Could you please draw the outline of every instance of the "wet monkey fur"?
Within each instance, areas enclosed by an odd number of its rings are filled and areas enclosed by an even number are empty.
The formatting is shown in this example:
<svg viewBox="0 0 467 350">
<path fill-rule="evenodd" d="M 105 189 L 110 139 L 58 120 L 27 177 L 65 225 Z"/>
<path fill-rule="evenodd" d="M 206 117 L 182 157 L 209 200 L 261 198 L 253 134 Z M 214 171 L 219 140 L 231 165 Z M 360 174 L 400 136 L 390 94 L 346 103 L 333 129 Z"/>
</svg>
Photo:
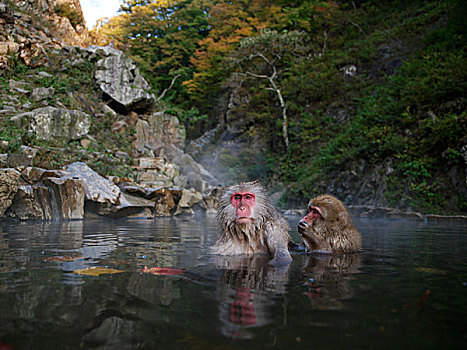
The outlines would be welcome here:
<svg viewBox="0 0 467 350">
<path fill-rule="evenodd" d="M 270 264 L 277 265 L 289 264 L 293 260 L 288 250 L 289 243 L 292 244 L 289 233 L 289 225 L 282 215 L 269 203 L 267 191 L 257 180 L 252 182 L 246 182 L 227 187 L 221 195 L 217 215 L 217 219 L 221 227 L 221 233 L 212 250 L 213 254 L 226 255 L 241 255 L 252 256 L 258 254 L 270 254 L 273 258 Z"/>
<path fill-rule="evenodd" d="M 360 232 L 354 227 L 347 209 L 341 201 L 330 195 L 321 195 L 310 200 L 308 205 L 307 212 L 300 221 L 298 225 L 298 231 L 302 237 L 305 248 L 310 252 L 331 253 L 345 253 L 358 252 L 362 246 L 362 240 Z"/>
</svg>

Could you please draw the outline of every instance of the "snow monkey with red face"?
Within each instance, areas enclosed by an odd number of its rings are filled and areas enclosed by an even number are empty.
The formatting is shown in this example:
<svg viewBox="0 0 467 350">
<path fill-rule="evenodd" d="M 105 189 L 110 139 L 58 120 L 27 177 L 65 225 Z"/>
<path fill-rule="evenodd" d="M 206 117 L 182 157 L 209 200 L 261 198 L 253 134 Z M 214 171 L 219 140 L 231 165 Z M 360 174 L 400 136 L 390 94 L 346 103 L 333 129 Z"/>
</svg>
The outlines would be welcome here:
<svg viewBox="0 0 467 350">
<path fill-rule="evenodd" d="M 354 226 L 347 210 L 343 203 L 336 198 L 330 195 L 321 195 L 310 200 L 306 214 L 300 221 L 298 225 L 298 230 L 302 237 L 305 247 L 309 252 L 332 253 L 348 253 L 360 251 L 362 243 L 361 235 Z"/>
<path fill-rule="evenodd" d="M 268 195 L 264 187 L 257 180 L 227 187 L 220 197 L 217 218 L 222 231 L 213 249 L 213 254 L 226 255 L 241 255 L 252 256 L 256 254 L 269 254 L 274 258 L 270 263 L 274 265 L 283 265 L 291 263 L 292 259 L 287 246 L 292 243 L 288 232 L 290 227 L 284 218 L 268 201 Z"/>
</svg>

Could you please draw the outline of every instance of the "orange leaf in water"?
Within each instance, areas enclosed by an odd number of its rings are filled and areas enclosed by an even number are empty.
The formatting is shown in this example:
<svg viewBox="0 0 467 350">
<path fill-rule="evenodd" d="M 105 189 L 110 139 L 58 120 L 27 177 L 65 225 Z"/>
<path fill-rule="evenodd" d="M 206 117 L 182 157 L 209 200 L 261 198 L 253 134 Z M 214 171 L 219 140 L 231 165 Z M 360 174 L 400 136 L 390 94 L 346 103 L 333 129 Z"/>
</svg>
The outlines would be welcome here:
<svg viewBox="0 0 467 350">
<path fill-rule="evenodd" d="M 430 294 L 430 293 L 429 289 L 427 289 L 424 294 L 420 297 L 416 305 L 419 310 L 424 304 L 428 298 Z"/>
<path fill-rule="evenodd" d="M 79 257 L 68 256 L 64 255 L 66 256 L 54 256 L 42 259 L 44 260 L 42 261 L 57 261 L 62 262 L 73 261 L 78 258 L 81 258 Z"/>
<path fill-rule="evenodd" d="M 82 275 L 97 276 L 101 275 L 102 274 L 112 274 L 125 272 L 123 270 L 119 270 L 110 268 L 100 267 L 90 267 L 92 268 L 78 269 L 73 271 L 73 273 Z"/>
<path fill-rule="evenodd" d="M 149 268 L 145 266 L 141 271 L 146 273 L 150 273 L 156 275 L 178 275 L 182 274 L 186 271 L 185 269 L 169 267 L 153 267 Z"/>
</svg>

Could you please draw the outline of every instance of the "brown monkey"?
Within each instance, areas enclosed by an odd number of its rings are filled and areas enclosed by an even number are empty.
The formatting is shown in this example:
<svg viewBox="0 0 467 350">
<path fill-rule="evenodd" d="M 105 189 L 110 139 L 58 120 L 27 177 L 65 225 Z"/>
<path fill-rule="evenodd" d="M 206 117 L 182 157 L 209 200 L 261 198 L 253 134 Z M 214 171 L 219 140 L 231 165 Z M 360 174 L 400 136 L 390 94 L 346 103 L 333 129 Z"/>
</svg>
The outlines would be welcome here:
<svg viewBox="0 0 467 350">
<path fill-rule="evenodd" d="M 306 249 L 311 252 L 332 253 L 345 253 L 355 252 L 361 249 L 362 245 L 361 235 L 354 226 L 347 210 L 343 203 L 336 198 L 330 195 L 321 195 L 312 199 L 309 203 L 307 212 L 298 225 L 298 230 L 302 237 Z"/>
<path fill-rule="evenodd" d="M 256 254 L 269 254 L 273 257 L 272 264 L 277 265 L 282 265 L 290 263 L 292 259 L 287 247 L 291 240 L 288 232 L 289 228 L 288 224 L 283 217 L 267 200 L 268 195 L 264 187 L 257 180 L 227 187 L 221 195 L 217 212 L 217 218 L 222 230 L 221 234 L 213 248 L 213 253 L 221 255 L 243 255 L 252 256 Z"/>
</svg>

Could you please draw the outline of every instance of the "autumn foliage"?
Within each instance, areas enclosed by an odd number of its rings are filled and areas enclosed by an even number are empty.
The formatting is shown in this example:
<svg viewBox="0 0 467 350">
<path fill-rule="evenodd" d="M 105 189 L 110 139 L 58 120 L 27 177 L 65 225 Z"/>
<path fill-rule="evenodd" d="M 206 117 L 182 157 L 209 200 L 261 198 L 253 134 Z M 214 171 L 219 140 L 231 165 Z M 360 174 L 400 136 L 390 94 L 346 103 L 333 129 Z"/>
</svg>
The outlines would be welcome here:
<svg viewBox="0 0 467 350">
<path fill-rule="evenodd" d="M 229 1 L 215 0 L 170 0 L 162 1 L 140 0 L 126 0 L 121 7 L 120 15 L 109 20 L 100 22 L 93 32 L 97 43 L 106 44 L 113 43 L 116 47 L 129 52 L 147 74 L 150 81 L 156 89 L 162 90 L 168 86 L 172 78 L 178 74 L 182 75 L 170 97 L 180 102 L 189 100 L 200 106 L 211 106 L 220 86 L 232 71 L 225 59 L 237 48 L 242 39 L 258 35 L 262 29 L 268 28 L 276 31 L 310 29 L 312 13 L 330 13 L 336 6 L 333 2 L 297 1 L 296 4 L 282 1 L 252 0 Z"/>
<path fill-rule="evenodd" d="M 234 107 L 250 135 L 260 135 L 268 143 L 260 169 L 243 169 L 241 173 L 280 180 L 288 189 L 284 202 L 305 201 L 309 196 L 330 190 L 326 187 L 342 174 L 382 173 L 384 194 L 389 206 L 402 203 L 407 208 L 428 212 L 464 212 L 467 208 L 467 190 L 461 178 L 465 171 L 467 122 L 465 90 L 465 16 L 467 3 L 461 0 L 425 1 L 386 1 L 366 0 L 344 1 L 294 0 L 125 0 L 117 17 L 103 21 L 92 32 L 98 44 L 112 43 L 129 54 L 137 61 L 156 92 L 172 87 L 164 97 L 165 109 L 177 114 L 187 127 L 188 137 L 195 138 L 220 123 L 233 91 L 248 98 Z"/>
</svg>

